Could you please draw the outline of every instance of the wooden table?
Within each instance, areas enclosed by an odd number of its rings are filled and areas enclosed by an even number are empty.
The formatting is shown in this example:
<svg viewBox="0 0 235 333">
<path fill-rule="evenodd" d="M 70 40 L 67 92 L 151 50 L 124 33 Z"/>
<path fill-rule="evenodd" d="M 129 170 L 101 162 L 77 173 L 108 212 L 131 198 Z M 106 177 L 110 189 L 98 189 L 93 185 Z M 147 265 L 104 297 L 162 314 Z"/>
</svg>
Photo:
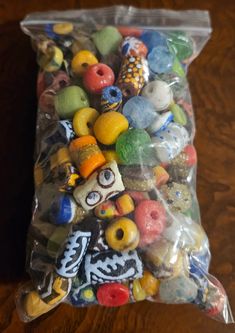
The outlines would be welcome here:
<svg viewBox="0 0 235 333">
<path fill-rule="evenodd" d="M 17 22 L 8 23 L 13 20 L 19 20 L 28 12 L 37 10 L 58 9 L 94 6 L 92 0 L 81 1 L 69 0 L 40 1 L 36 0 L 26 1 L 0 0 L 0 21 L 4 23 L 0 28 L 0 109 L 1 115 L 0 128 L 1 166 L 0 172 L 2 187 L 1 193 L 0 244 L 0 332 L 9 333 L 19 333 L 24 332 L 45 333 L 125 333 L 135 332 L 148 333 L 199 333 L 233 333 L 235 326 L 227 326 L 207 318 L 191 305 L 173 306 L 144 302 L 115 309 L 106 309 L 99 307 L 93 307 L 89 309 L 75 309 L 66 305 L 62 305 L 32 323 L 24 324 L 19 321 L 14 304 L 14 293 L 19 282 L 25 278 L 24 267 L 26 232 L 30 221 L 33 186 L 32 170 L 36 112 L 36 98 L 35 94 L 36 70 L 35 55 L 31 49 L 29 38 L 21 33 Z M 201 54 L 192 64 L 189 73 L 189 78 L 196 118 L 197 132 L 195 143 L 199 157 L 197 191 L 201 208 L 203 225 L 210 239 L 212 256 L 211 273 L 216 275 L 224 285 L 230 299 L 231 305 L 235 310 L 235 161 L 235 117 L 234 98 L 235 51 L 234 47 L 235 33 L 235 2 L 231 0 L 218 1 L 208 0 L 184 0 L 146 1 L 125 1 L 126 4 L 148 7 L 162 7 L 176 9 L 198 8 L 211 10 L 213 30 L 211 39 Z M 97 0 L 94 5 L 101 6 L 110 2 Z M 124 1 L 114 1 L 118 4 Z"/>
</svg>

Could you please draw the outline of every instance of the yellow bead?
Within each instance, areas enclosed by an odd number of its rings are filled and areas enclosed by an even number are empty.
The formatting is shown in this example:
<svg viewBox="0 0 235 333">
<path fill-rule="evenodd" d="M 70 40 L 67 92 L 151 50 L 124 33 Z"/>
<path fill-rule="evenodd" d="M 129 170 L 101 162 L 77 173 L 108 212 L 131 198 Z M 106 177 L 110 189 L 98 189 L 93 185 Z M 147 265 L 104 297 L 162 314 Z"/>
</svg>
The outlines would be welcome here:
<svg viewBox="0 0 235 333">
<path fill-rule="evenodd" d="M 102 151 L 103 154 L 107 162 L 110 162 L 114 160 L 118 163 L 116 164 L 122 164 L 119 162 L 121 162 L 115 150 L 105 150 L 107 151 Z"/>
<path fill-rule="evenodd" d="M 148 271 L 144 271 L 144 274 L 142 278 L 140 280 L 139 278 L 140 284 L 141 286 L 147 295 L 148 296 L 153 296 L 157 294 L 159 288 L 160 282 Z"/>
<path fill-rule="evenodd" d="M 78 75 L 82 75 L 87 69 L 89 65 L 90 66 L 98 63 L 98 60 L 92 52 L 88 50 L 81 50 L 74 56 L 71 63 L 71 67 L 74 74 Z"/>
<path fill-rule="evenodd" d="M 49 305 L 42 301 L 41 299 L 36 291 L 30 291 L 26 296 L 24 300 L 24 309 L 26 313 L 26 315 L 30 317 L 35 318 L 51 310 L 52 308 L 53 307 Z"/>
<path fill-rule="evenodd" d="M 106 241 L 111 248 L 117 251 L 128 251 L 133 250 L 138 246 L 139 240 L 139 232 L 137 228 L 135 223 L 131 220 L 127 218 L 120 218 L 110 223 L 105 232 L 105 235 Z"/>
<path fill-rule="evenodd" d="M 40 54 L 38 60 L 39 66 L 44 70 L 48 72 L 53 72 L 59 70 L 62 64 L 63 60 L 63 53 L 59 48 L 55 46 L 51 46 L 50 48 L 49 46 L 45 54 Z"/>
<path fill-rule="evenodd" d="M 133 281 L 133 288 L 132 290 L 134 298 L 137 301 L 141 301 L 145 299 L 147 295 L 146 294 L 145 290 L 142 287 L 140 283 L 139 279 L 137 279 Z"/>
<path fill-rule="evenodd" d="M 83 108 L 78 110 L 75 114 L 73 118 L 73 127 L 76 134 L 78 136 L 92 135 L 93 133 L 92 127 L 99 115 L 99 113 L 96 109 L 88 107 L 89 108 Z"/>
<path fill-rule="evenodd" d="M 60 35 L 65 35 L 71 33 L 73 30 L 73 24 L 69 22 L 66 22 L 62 23 L 58 23 L 53 25 L 53 32 Z"/>
<path fill-rule="evenodd" d="M 125 132 L 128 128 L 128 122 L 125 116 L 124 116 L 120 113 L 114 111 L 110 111 L 110 112 L 103 113 L 103 114 L 99 116 L 94 125 L 94 133 L 99 142 L 106 145 L 110 145 L 114 144 L 121 133 Z"/>
<path fill-rule="evenodd" d="M 121 196 L 116 200 L 116 203 L 117 209 L 120 215 L 126 215 L 132 212 L 135 208 L 133 200 L 128 194 L 125 194 Z"/>
</svg>

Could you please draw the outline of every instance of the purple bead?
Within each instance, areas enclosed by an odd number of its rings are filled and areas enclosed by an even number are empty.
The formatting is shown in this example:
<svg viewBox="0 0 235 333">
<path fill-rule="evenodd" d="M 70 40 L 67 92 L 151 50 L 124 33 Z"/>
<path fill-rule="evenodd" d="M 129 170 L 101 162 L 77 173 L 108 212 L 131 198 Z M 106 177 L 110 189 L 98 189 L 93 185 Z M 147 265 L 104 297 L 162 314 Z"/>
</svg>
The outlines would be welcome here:
<svg viewBox="0 0 235 333">
<path fill-rule="evenodd" d="M 141 96 L 134 96 L 125 103 L 122 113 L 127 118 L 129 123 L 131 127 L 142 129 L 144 129 L 148 127 L 155 119 L 158 115 L 156 114 L 154 105 L 147 99 L 145 97 Z"/>
</svg>

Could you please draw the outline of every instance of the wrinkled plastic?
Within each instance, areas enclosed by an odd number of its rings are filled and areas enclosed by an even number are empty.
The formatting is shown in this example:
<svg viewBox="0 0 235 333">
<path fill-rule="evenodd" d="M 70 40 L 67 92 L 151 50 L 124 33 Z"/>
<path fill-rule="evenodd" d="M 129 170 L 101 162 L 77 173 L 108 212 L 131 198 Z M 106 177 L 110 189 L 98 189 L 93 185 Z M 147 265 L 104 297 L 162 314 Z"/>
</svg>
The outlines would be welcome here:
<svg viewBox="0 0 235 333">
<path fill-rule="evenodd" d="M 233 318 L 225 291 L 217 279 L 209 274 L 210 254 L 208 239 L 201 225 L 199 209 L 196 194 L 196 154 L 193 142 L 195 131 L 194 117 L 186 75 L 189 64 L 200 52 L 209 38 L 211 30 L 208 11 L 178 11 L 137 9 L 132 7 L 117 6 L 98 9 L 29 14 L 21 23 L 22 30 L 31 37 L 41 67 L 38 78 L 38 113 L 35 158 L 35 196 L 32 222 L 28 233 L 27 256 L 27 269 L 32 281 L 19 289 L 16 300 L 19 314 L 23 321 L 31 321 L 62 302 L 78 306 L 88 306 L 94 304 L 116 306 L 145 299 L 165 303 L 193 303 L 212 318 L 228 323 L 233 322 Z M 102 129 L 94 129 L 96 139 L 108 165 L 101 164 L 87 177 L 81 173 L 91 169 L 81 170 L 80 156 L 70 143 L 78 137 L 71 119 L 62 116 L 66 106 L 57 105 L 57 96 L 65 87 L 74 86 L 84 87 L 81 75 L 77 75 L 71 67 L 72 60 L 79 50 L 90 50 L 99 61 L 111 67 L 115 75 L 115 85 L 122 90 L 123 99 L 111 104 L 98 94 L 87 91 L 89 104 L 99 112 L 119 112 L 125 116 L 129 124 L 129 129 L 121 130 L 115 141 L 107 144 L 102 142 Z M 115 36 L 121 39 L 116 49 L 106 54 L 107 44 L 99 51 L 92 35 L 107 26 L 116 27 L 119 32 Z M 127 74 L 133 72 L 133 67 L 139 74 L 138 84 L 128 85 Z M 54 50 L 58 48 L 55 61 L 48 64 L 48 50 Z M 94 192 L 84 200 L 84 196 L 90 188 Z M 114 182 L 110 182 L 110 174 L 114 175 Z M 109 133 L 112 138 L 112 122 Z M 136 66 L 132 67 L 133 56 Z M 111 140 L 109 134 L 104 140 Z M 78 71 L 88 70 L 79 67 Z M 66 26 L 57 25 L 64 22 Z M 101 187 L 100 178 L 104 183 Z"/>
</svg>

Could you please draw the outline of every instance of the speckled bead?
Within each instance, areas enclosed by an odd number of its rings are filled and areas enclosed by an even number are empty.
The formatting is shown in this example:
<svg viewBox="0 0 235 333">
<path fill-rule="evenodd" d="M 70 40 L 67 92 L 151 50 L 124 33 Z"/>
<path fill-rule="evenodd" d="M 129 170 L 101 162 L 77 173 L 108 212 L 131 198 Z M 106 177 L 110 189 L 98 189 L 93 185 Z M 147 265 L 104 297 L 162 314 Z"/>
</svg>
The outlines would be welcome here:
<svg viewBox="0 0 235 333">
<path fill-rule="evenodd" d="M 163 195 L 170 209 L 176 212 L 184 212 L 188 210 L 191 206 L 192 204 L 192 200 L 190 191 L 187 185 L 182 184 L 173 182 L 162 186 L 161 189 Z"/>
</svg>

